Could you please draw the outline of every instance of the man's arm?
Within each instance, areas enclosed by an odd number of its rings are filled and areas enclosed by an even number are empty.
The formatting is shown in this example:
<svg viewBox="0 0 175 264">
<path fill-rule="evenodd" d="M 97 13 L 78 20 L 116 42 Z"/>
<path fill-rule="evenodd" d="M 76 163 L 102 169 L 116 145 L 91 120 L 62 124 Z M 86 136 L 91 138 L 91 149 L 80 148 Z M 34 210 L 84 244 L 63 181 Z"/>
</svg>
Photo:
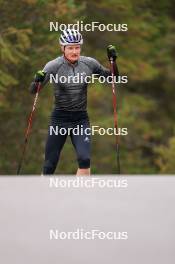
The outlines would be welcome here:
<svg viewBox="0 0 175 264">
<path fill-rule="evenodd" d="M 37 91 L 38 84 L 39 82 L 41 83 L 41 87 L 43 87 L 48 83 L 50 78 L 50 74 L 55 72 L 57 67 L 57 61 L 55 60 L 48 62 L 43 69 L 44 70 L 37 71 L 37 73 L 35 75 L 34 79 L 30 85 L 29 90 L 32 94 L 35 94 Z"/>
</svg>

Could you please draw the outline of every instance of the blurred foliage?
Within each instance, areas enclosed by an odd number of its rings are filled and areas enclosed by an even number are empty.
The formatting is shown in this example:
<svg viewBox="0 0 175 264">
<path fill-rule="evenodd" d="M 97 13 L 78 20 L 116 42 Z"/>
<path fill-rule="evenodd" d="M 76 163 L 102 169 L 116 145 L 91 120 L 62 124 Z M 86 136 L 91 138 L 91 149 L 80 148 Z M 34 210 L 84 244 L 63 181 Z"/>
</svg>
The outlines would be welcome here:
<svg viewBox="0 0 175 264">
<path fill-rule="evenodd" d="M 106 47 L 110 44 L 116 44 L 119 54 L 118 63 L 121 75 L 127 75 L 129 82 L 124 85 L 117 85 L 117 95 L 119 127 L 127 127 L 129 135 L 120 137 L 120 149 L 122 173 L 130 174 L 175 173 L 175 144 L 174 131 L 175 109 L 175 94 L 174 90 L 175 78 L 175 17 L 174 13 L 175 3 L 171 0 L 164 1 L 138 0 L 80 1 L 68 0 L 29 0 L 15 1 L 0 0 L 1 7 L 0 52 L 0 136 L 0 174 L 15 174 L 24 138 L 24 133 L 34 97 L 28 93 L 28 87 L 36 71 L 42 68 L 50 60 L 61 54 L 58 44 L 59 32 L 49 31 L 49 21 L 68 24 L 82 21 L 86 24 L 95 21 L 105 24 L 128 24 L 128 32 L 111 32 L 105 31 L 83 32 L 84 44 L 82 54 L 93 57 L 107 67 Z M 50 113 L 53 107 L 53 93 L 52 88 L 49 84 L 40 95 L 22 171 L 23 174 L 41 174 L 44 155 L 44 150 Z M 110 85 L 96 83 L 89 86 L 88 107 L 91 124 L 106 127 L 113 127 L 112 91 Z M 95 135 L 92 139 L 92 173 L 99 174 L 116 174 L 116 167 L 115 138 L 111 136 L 103 136 Z M 70 140 L 68 139 L 61 154 L 61 158 L 56 171 L 57 174 L 70 174 L 75 173 L 77 166 L 76 155 Z"/>
<path fill-rule="evenodd" d="M 155 151 L 157 154 L 157 159 L 155 160 L 157 165 L 159 166 L 160 170 L 161 173 L 165 173 L 174 174 L 174 170 L 175 152 L 175 137 L 173 137 L 168 140 L 168 145 L 164 145 L 158 146 L 155 150 Z"/>
</svg>

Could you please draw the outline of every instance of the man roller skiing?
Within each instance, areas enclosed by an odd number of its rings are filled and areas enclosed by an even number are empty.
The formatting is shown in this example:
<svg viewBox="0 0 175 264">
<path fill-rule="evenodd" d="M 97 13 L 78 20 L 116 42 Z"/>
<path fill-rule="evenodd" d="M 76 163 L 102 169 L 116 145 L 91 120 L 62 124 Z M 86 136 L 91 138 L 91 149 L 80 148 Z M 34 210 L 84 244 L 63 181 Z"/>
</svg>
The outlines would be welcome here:
<svg viewBox="0 0 175 264">
<path fill-rule="evenodd" d="M 48 83 L 51 75 L 53 77 L 58 77 L 56 82 L 56 78 L 53 79 L 54 92 L 55 98 L 55 105 L 51 115 L 50 127 L 55 128 L 57 127 L 66 129 L 80 126 L 83 131 L 90 127 L 89 119 L 87 111 L 87 89 L 88 83 L 84 81 L 76 82 L 60 82 L 62 76 L 68 79 L 68 77 L 77 75 L 78 74 L 82 76 L 91 76 L 95 74 L 106 77 L 111 76 L 110 70 L 105 68 L 97 61 L 93 58 L 84 56 L 80 56 L 81 48 L 83 41 L 82 35 L 78 31 L 71 29 L 67 29 L 61 35 L 59 41 L 63 55 L 47 63 L 42 71 L 37 72 L 34 80 L 31 84 L 30 89 L 31 93 L 36 93 L 38 85 L 38 83 L 41 83 L 42 87 Z M 45 150 L 45 159 L 43 167 L 43 175 L 50 175 L 54 173 L 59 160 L 61 151 L 68 135 L 68 133 L 51 134 L 49 129 Z M 78 164 L 77 175 L 90 175 L 90 153 L 91 137 L 85 133 L 78 134 L 69 133 L 71 140 L 76 152 Z M 112 58 L 114 62 L 114 73 L 118 78 L 118 69 L 116 63 L 116 50 L 114 46 L 110 45 L 107 49 L 108 58 Z"/>
</svg>

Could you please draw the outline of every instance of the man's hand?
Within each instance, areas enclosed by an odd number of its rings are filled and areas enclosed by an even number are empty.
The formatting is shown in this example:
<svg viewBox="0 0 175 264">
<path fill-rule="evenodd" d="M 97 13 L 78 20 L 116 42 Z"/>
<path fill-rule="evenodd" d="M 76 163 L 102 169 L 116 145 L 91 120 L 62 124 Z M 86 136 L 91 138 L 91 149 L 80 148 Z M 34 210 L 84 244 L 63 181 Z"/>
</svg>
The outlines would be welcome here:
<svg viewBox="0 0 175 264">
<path fill-rule="evenodd" d="M 38 70 L 36 74 L 35 75 L 34 80 L 31 84 L 29 88 L 29 90 L 32 94 L 36 94 L 36 93 L 38 89 L 38 85 L 39 81 L 41 83 L 43 82 L 45 78 L 46 72 L 45 72 L 41 70 L 39 72 Z"/>
<path fill-rule="evenodd" d="M 34 81 L 37 82 L 41 82 L 42 83 L 43 82 L 45 78 L 46 72 L 45 72 L 41 70 L 37 71 L 37 73 L 35 74 L 35 78 Z"/>
<path fill-rule="evenodd" d="M 107 53 L 109 60 L 113 59 L 111 60 L 115 61 L 117 57 L 117 54 L 116 47 L 112 45 L 109 45 L 107 48 Z"/>
</svg>

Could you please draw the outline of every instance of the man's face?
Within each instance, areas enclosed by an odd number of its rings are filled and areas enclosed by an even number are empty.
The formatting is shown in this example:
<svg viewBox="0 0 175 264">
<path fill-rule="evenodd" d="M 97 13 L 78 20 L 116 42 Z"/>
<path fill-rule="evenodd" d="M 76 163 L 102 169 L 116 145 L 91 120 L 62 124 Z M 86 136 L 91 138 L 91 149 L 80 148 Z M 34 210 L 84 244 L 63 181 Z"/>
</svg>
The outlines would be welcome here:
<svg viewBox="0 0 175 264">
<path fill-rule="evenodd" d="M 62 46 L 61 45 L 61 50 L 63 51 L 66 58 L 72 63 L 76 62 L 79 59 L 80 55 L 81 48 L 79 44 L 77 45 L 66 45 L 65 48 Z"/>
</svg>

